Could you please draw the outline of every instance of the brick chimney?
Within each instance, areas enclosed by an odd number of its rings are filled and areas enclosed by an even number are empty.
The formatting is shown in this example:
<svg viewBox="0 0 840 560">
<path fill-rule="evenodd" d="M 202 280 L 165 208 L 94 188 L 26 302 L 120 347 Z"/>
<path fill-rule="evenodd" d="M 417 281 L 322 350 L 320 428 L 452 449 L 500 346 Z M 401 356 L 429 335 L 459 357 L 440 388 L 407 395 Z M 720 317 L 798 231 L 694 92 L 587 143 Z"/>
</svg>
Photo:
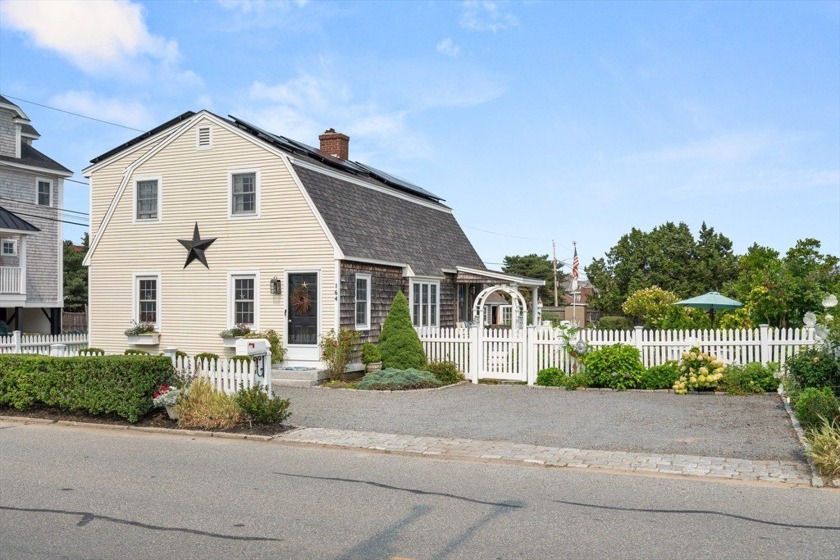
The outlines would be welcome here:
<svg viewBox="0 0 840 560">
<path fill-rule="evenodd" d="M 327 154 L 342 160 L 348 160 L 349 156 L 349 136 L 337 132 L 332 127 L 319 136 L 320 144 L 320 150 Z"/>
</svg>

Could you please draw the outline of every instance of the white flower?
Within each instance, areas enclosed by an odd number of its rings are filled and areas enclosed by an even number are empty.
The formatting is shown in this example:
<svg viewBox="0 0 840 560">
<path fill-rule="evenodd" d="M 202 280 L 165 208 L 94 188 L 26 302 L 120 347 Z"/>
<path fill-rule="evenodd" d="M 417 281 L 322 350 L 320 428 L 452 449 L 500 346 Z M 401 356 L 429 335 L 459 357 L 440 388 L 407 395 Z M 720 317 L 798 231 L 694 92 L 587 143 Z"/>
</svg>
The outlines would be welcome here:
<svg viewBox="0 0 840 560">
<path fill-rule="evenodd" d="M 827 323 L 832 322 L 834 318 L 833 315 L 827 313 L 827 314 L 824 315 L 824 321 Z"/>
<path fill-rule="evenodd" d="M 816 324 L 816 315 L 812 312 L 807 312 L 803 318 L 803 322 L 806 327 L 814 327 Z"/>
<path fill-rule="evenodd" d="M 834 307 L 838 304 L 838 298 L 834 294 L 830 294 L 822 300 L 822 304 L 825 308 L 829 308 Z"/>
</svg>

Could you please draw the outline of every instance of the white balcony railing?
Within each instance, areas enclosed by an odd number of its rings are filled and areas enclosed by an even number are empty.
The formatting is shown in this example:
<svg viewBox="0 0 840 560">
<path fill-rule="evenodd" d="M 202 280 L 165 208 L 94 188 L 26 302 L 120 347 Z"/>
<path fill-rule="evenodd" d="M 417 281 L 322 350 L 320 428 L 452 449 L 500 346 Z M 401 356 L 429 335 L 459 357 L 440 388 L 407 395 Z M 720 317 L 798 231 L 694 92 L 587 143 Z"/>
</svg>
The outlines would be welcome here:
<svg viewBox="0 0 840 560">
<path fill-rule="evenodd" d="M 26 267 L 0 267 L 0 294 L 25 294 L 26 278 Z"/>
</svg>

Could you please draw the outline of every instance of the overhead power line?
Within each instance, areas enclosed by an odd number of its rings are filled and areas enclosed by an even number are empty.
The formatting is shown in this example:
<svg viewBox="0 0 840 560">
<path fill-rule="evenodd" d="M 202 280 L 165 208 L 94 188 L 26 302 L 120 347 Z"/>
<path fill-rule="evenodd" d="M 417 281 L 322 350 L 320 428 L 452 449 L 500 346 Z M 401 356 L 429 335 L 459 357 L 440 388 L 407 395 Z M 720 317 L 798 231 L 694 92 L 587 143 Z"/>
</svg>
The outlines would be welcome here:
<svg viewBox="0 0 840 560">
<path fill-rule="evenodd" d="M 16 211 L 15 214 L 17 215 L 37 218 L 54 222 L 59 222 L 64 223 L 86 227 L 89 227 L 89 224 L 82 223 L 61 219 L 52 218 L 44 216 L 33 214 L 29 214 L 22 212 Z"/>
<path fill-rule="evenodd" d="M 32 202 L 16 199 L 5 197 L 0 197 L 0 200 L 5 200 L 9 201 L 38 207 L 39 209 L 46 210 L 51 209 L 81 215 L 86 217 L 90 215 L 85 212 L 52 206 L 46 206 L 42 205 Z"/>
<path fill-rule="evenodd" d="M 65 178 L 64 180 L 76 183 L 87 186 L 89 186 L 89 183 L 69 178 Z"/>
<path fill-rule="evenodd" d="M 54 107 L 29 100 L 4 94 L 2 94 L 4 97 L 56 111 L 82 118 L 102 123 L 111 125 L 130 130 L 140 132 L 146 132 L 143 130 L 105 120 L 92 117 L 86 115 L 65 110 Z"/>
</svg>

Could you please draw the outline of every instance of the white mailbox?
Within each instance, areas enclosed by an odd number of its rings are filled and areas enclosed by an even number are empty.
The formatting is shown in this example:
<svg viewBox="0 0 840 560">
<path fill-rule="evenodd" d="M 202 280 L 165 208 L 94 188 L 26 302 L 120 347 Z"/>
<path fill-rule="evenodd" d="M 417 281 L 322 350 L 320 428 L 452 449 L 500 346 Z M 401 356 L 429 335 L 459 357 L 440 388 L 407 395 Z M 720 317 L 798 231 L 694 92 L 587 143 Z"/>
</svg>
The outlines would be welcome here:
<svg viewBox="0 0 840 560">
<path fill-rule="evenodd" d="M 264 339 L 247 339 L 244 338 L 236 340 L 235 346 L 235 352 L 237 356 L 258 356 L 267 354 L 269 351 L 268 341 Z"/>
</svg>

